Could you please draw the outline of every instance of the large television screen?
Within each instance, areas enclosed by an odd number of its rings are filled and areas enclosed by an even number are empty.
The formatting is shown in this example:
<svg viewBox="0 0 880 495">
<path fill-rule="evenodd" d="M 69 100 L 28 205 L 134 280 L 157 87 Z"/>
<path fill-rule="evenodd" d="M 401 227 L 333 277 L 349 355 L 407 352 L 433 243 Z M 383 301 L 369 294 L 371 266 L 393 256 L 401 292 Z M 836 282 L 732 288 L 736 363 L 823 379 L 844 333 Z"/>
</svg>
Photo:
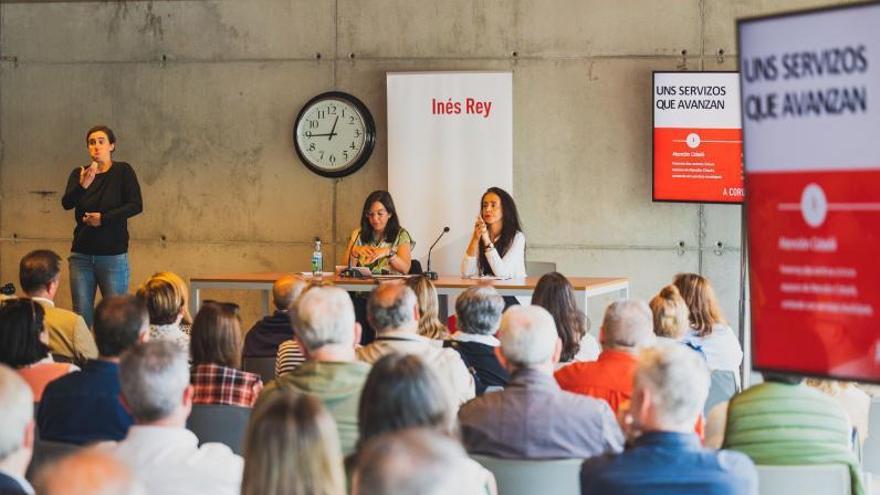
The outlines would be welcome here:
<svg viewBox="0 0 880 495">
<path fill-rule="evenodd" d="M 742 138 L 738 74 L 734 72 L 653 72 L 653 201 L 716 203 L 742 203 L 744 196 L 742 165 Z"/>
<path fill-rule="evenodd" d="M 872 3 L 801 12 L 777 16 L 739 20 L 738 28 L 742 97 L 750 271 L 753 364 L 758 370 L 880 382 L 880 144 L 880 36 L 880 4 Z"/>
</svg>

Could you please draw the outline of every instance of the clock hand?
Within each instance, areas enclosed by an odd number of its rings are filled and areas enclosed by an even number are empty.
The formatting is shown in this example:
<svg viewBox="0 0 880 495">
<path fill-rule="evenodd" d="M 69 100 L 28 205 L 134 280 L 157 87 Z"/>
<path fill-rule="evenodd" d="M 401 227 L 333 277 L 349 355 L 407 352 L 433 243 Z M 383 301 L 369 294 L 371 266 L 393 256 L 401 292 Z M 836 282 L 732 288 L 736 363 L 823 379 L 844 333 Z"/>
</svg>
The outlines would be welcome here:
<svg viewBox="0 0 880 495">
<path fill-rule="evenodd" d="M 330 134 L 332 133 L 324 133 L 316 134 L 312 133 L 314 134 L 309 134 L 305 137 L 310 137 L 308 138 L 315 137 L 320 137 L 325 136 L 338 135 L 338 133 Z"/>
<path fill-rule="evenodd" d="M 337 116 L 331 129 L 328 139 L 328 142 L 330 139 L 331 141 L 333 136 L 337 135 L 337 133 L 335 133 L 335 129 L 339 119 L 339 116 Z"/>
</svg>

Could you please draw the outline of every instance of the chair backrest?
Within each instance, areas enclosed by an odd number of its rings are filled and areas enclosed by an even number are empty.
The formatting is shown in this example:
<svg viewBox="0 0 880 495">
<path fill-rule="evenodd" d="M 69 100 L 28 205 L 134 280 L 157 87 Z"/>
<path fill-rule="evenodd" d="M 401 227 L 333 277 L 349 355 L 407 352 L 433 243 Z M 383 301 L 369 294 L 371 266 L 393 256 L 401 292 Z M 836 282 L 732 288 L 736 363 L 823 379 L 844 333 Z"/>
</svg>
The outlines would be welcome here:
<svg viewBox="0 0 880 495">
<path fill-rule="evenodd" d="M 851 495 L 851 480 L 849 468 L 842 464 L 823 465 L 777 466 L 756 466 L 759 480 L 759 495 L 793 494 L 804 495 Z"/>
<path fill-rule="evenodd" d="M 530 276 L 537 276 L 539 277 L 545 274 L 556 271 L 556 262 L 534 261 L 526 261 L 526 273 Z"/>
<path fill-rule="evenodd" d="M 242 357 L 242 370 L 255 373 L 260 375 L 264 384 L 275 379 L 275 375 L 276 357 Z"/>
<path fill-rule="evenodd" d="M 708 416 L 710 410 L 716 405 L 722 402 L 727 401 L 737 393 L 737 386 L 735 372 L 727 370 L 712 370 L 710 378 L 710 386 L 708 396 L 704 408 L 704 415 Z"/>
<path fill-rule="evenodd" d="M 527 495 L 543 493 L 557 495 L 580 495 L 580 470 L 584 459 L 540 460 L 512 460 L 476 455 L 471 455 L 472 458 L 494 474 L 497 483 L 499 495 Z"/>
<path fill-rule="evenodd" d="M 243 446 L 244 437 L 251 412 L 251 408 L 227 405 L 214 405 L 194 404 L 190 415 L 187 421 L 187 428 L 198 437 L 200 444 L 212 442 L 222 443 L 228 446 L 237 454 L 241 454 Z"/>
<path fill-rule="evenodd" d="M 423 270 L 422 266 L 419 260 L 413 259 L 411 261 L 411 266 L 409 271 L 408 274 L 413 275 L 420 274 L 424 273 Z"/>
<path fill-rule="evenodd" d="M 26 473 L 26 479 L 32 481 L 40 468 L 47 464 L 73 453 L 82 448 L 80 445 L 42 440 L 35 440 L 33 452 L 33 456 Z"/>
</svg>

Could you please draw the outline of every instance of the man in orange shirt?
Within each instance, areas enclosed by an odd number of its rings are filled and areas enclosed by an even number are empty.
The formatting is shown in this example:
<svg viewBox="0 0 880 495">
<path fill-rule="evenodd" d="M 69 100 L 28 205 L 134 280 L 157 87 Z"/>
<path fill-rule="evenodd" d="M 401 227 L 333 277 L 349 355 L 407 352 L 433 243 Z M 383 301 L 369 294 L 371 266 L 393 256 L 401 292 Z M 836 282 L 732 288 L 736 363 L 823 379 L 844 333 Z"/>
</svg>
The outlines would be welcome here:
<svg viewBox="0 0 880 495">
<path fill-rule="evenodd" d="M 653 330 L 653 316 L 648 306 L 643 301 L 631 300 L 621 300 L 613 303 L 606 309 L 600 335 L 603 350 L 597 361 L 573 363 L 562 368 L 554 375 L 561 389 L 590 396 L 607 401 L 615 413 L 624 404 L 630 400 L 633 388 L 633 379 L 637 366 L 637 355 L 640 349 L 653 345 L 655 341 Z"/>
</svg>

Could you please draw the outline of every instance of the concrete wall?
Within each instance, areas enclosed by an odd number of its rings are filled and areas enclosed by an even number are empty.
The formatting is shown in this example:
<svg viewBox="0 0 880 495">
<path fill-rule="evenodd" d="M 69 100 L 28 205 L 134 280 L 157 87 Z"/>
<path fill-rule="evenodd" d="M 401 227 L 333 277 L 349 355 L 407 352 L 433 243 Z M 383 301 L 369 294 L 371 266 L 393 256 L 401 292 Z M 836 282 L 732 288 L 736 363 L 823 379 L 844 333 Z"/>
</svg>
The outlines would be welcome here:
<svg viewBox="0 0 880 495">
<path fill-rule="evenodd" d="M 651 203 L 651 70 L 735 69 L 735 18 L 826 3 L 812 0 L 679 0 L 674 2 L 585 0 L 194 0 L 186 1 L 7 3 L 0 5 L 0 280 L 16 280 L 18 258 L 29 250 L 45 246 L 67 254 L 73 225 L 72 213 L 61 210 L 60 199 L 69 170 L 87 162 L 83 134 L 93 123 L 108 123 L 120 138 L 115 158 L 133 163 L 144 191 L 145 213 L 130 221 L 133 286 L 156 270 L 172 270 L 186 276 L 242 271 L 307 269 L 313 236 L 335 240 L 327 259 L 341 258 L 340 245 L 357 222 L 361 201 L 370 190 L 387 187 L 385 71 L 499 69 L 514 73 L 514 189 L 528 236 L 530 260 L 553 260 L 566 275 L 630 276 L 634 297 L 648 298 L 680 271 L 701 271 L 713 280 L 731 324 L 737 324 L 740 247 L 740 207 Z M 380 137 L 370 162 L 355 175 L 339 180 L 320 179 L 299 163 L 291 146 L 291 122 L 302 105 L 315 94 L 334 88 L 350 92 L 364 100 L 376 118 Z M 222 293 L 245 303 L 247 320 L 257 317 L 257 299 L 254 295 Z M 70 304 L 66 286 L 60 303 Z"/>
</svg>

